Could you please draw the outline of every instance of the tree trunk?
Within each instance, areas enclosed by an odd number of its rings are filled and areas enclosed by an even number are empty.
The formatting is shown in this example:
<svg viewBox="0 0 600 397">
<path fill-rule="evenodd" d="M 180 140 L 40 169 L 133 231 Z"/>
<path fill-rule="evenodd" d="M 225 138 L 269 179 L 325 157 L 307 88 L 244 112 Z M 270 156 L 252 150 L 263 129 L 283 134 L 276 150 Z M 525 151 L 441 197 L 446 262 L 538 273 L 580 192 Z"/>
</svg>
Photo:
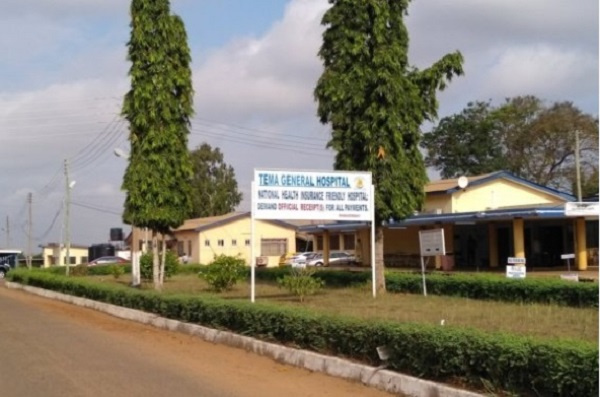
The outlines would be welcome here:
<svg viewBox="0 0 600 397">
<path fill-rule="evenodd" d="M 153 281 L 155 290 L 161 290 L 162 286 L 160 282 L 159 271 L 159 261 L 158 244 L 158 240 L 157 233 L 154 229 L 152 232 L 152 241 L 153 247 L 152 245 L 153 255 Z"/>
<path fill-rule="evenodd" d="M 384 268 L 384 238 L 383 227 L 377 226 L 375 232 L 375 264 L 376 288 L 377 294 L 382 294 L 386 293 L 386 286 Z"/>
<path fill-rule="evenodd" d="M 166 240 L 163 234 L 162 241 L 162 246 L 161 259 L 159 267 L 159 277 L 161 288 L 164 283 L 165 272 L 166 266 Z"/>
</svg>

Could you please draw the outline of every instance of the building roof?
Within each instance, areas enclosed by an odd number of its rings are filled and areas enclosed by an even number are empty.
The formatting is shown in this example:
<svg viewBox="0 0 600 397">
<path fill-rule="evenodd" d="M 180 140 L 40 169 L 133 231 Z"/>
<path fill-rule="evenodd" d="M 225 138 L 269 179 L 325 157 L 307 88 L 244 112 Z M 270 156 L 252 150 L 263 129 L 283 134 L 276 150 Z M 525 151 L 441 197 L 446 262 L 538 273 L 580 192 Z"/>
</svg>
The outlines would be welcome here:
<svg viewBox="0 0 600 397">
<path fill-rule="evenodd" d="M 470 187 L 481 185 L 499 179 L 504 179 L 526 186 L 530 188 L 561 199 L 567 201 L 574 201 L 577 199 L 572 195 L 560 190 L 551 188 L 538 184 L 517 176 L 507 171 L 497 171 L 491 173 L 475 176 L 467 177 Z M 453 179 L 448 179 L 429 182 L 425 187 L 425 194 L 451 194 L 461 189 L 458 185 L 458 178 Z"/>
<path fill-rule="evenodd" d="M 221 226 L 246 217 L 250 217 L 251 213 L 249 212 L 234 212 L 218 216 L 190 219 L 186 220 L 180 227 L 173 230 L 175 232 L 190 230 L 199 232 Z M 290 223 L 278 220 L 264 220 L 267 222 L 273 223 L 282 227 L 296 229 L 297 227 Z"/>
<path fill-rule="evenodd" d="M 71 243 L 70 246 L 71 249 L 87 249 L 90 247 L 87 245 L 75 244 Z M 52 248 L 56 248 L 60 246 L 60 244 L 58 243 L 49 243 L 42 247 L 42 249 L 48 248 L 48 249 Z M 64 249 L 66 249 L 66 246 L 64 242 L 62 245 L 63 250 Z"/>
</svg>

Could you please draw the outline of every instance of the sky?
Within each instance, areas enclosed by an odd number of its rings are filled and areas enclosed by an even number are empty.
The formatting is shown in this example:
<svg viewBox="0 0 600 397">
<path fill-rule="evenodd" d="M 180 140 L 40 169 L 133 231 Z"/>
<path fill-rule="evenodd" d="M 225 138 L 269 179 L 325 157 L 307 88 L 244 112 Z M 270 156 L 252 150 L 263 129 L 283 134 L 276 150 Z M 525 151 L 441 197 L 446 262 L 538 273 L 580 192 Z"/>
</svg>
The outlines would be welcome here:
<svg viewBox="0 0 600 397">
<path fill-rule="evenodd" d="M 66 185 L 65 162 L 72 185 L 69 216 L 72 244 L 88 245 L 109 242 L 111 228 L 131 229 L 120 220 L 125 196 L 120 185 L 128 160 L 113 155 L 116 147 L 128 151 L 128 124 L 119 116 L 122 99 L 130 86 L 126 56 L 129 33 L 129 0 L 3 0 L 0 4 L 0 182 L 0 247 L 27 250 L 28 236 L 32 236 L 33 253 L 40 252 L 39 245 L 64 242 Z M 325 148 L 330 129 L 317 120 L 313 90 L 323 66 L 317 55 L 324 28 L 319 22 L 330 3 L 324 0 L 171 0 L 171 9 L 185 21 L 192 58 L 195 112 L 189 138 L 190 150 L 205 142 L 222 150 L 226 162 L 234 167 L 240 191 L 248 198 L 254 168 L 275 168 L 331 170 L 335 153 Z M 459 112 L 471 101 L 482 100 L 497 104 L 510 97 L 532 94 L 548 102 L 570 101 L 586 113 L 598 116 L 599 59 L 598 0 L 413 0 L 405 20 L 410 37 L 410 64 L 423 69 L 444 55 L 459 49 L 465 58 L 465 75 L 453 80 L 439 96 L 439 118 Z M 245 198 L 237 210 L 249 210 L 250 204 Z M 436 172 L 429 169 L 430 178 L 436 179 Z M 29 210 L 33 229 L 29 234 Z"/>
</svg>

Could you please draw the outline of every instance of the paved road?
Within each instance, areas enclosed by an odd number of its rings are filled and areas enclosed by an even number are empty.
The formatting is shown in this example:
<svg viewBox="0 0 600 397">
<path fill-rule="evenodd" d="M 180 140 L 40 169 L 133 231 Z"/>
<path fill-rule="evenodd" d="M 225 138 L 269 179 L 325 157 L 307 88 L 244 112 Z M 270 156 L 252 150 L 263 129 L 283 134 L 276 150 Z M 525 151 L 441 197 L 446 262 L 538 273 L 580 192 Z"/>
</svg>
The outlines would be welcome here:
<svg viewBox="0 0 600 397">
<path fill-rule="evenodd" d="M 184 397 L 188 396 L 217 397 L 333 396 L 389 397 L 389 394 L 328 376 L 282 365 L 239 349 L 208 343 L 190 336 L 161 330 L 112 317 L 102 313 L 8 289 L 0 282 L 0 397 L 17 397 L 140 396 L 146 397 L 161 396 Z"/>
</svg>

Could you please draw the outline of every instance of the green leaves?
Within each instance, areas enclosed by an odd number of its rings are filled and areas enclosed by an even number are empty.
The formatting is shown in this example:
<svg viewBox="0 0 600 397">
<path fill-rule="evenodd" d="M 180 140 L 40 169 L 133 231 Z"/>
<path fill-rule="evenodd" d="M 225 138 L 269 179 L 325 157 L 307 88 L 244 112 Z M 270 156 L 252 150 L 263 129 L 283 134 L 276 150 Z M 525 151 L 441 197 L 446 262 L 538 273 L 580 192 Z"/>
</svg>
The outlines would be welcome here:
<svg viewBox="0 0 600 397">
<path fill-rule="evenodd" d="M 191 209 L 191 191 L 189 182 L 192 174 L 192 168 L 187 147 L 190 119 L 193 113 L 193 94 L 190 65 L 191 59 L 184 26 L 180 18 L 170 14 L 168 0 L 131 0 L 131 36 L 128 45 L 128 58 L 132 63 L 129 74 L 131 78 L 131 88 L 125 97 L 122 112 L 130 125 L 130 141 L 131 147 L 130 162 L 125 174 L 122 187 L 127 193 L 123 220 L 127 223 L 165 233 L 171 228 L 181 225 L 188 216 Z"/>
<path fill-rule="evenodd" d="M 376 216 L 379 221 L 390 218 L 401 219 L 420 209 L 424 200 L 423 187 L 427 180 L 424 163 L 419 149 L 420 125 L 426 120 L 435 119 L 437 111 L 436 91 L 443 89 L 453 76 L 462 74 L 462 55 L 458 52 L 447 55 L 428 69 L 420 71 L 410 66 L 408 60 L 408 48 L 409 36 L 402 17 L 407 13 L 408 1 L 376 0 L 372 1 L 354 0 L 334 0 L 321 21 L 326 28 L 319 54 L 325 67 L 314 92 L 318 105 L 318 115 L 322 123 L 331 125 L 332 133 L 328 146 L 337 151 L 334 167 L 338 169 L 372 171 L 376 189 Z"/>
<path fill-rule="evenodd" d="M 220 292 L 230 290 L 238 282 L 246 278 L 247 274 L 247 269 L 244 258 L 229 256 L 223 254 L 216 257 L 213 262 L 206 267 L 203 271 L 199 273 L 199 277 L 203 278 L 216 292 Z"/>
<path fill-rule="evenodd" d="M 233 211 L 242 199 L 242 193 L 238 192 L 238 187 L 234 169 L 225 163 L 223 156 L 219 148 L 212 148 L 208 143 L 204 143 L 191 152 L 191 158 L 193 170 L 192 185 L 192 203 L 193 209 L 190 217 L 204 217 L 222 215 Z"/>
</svg>

